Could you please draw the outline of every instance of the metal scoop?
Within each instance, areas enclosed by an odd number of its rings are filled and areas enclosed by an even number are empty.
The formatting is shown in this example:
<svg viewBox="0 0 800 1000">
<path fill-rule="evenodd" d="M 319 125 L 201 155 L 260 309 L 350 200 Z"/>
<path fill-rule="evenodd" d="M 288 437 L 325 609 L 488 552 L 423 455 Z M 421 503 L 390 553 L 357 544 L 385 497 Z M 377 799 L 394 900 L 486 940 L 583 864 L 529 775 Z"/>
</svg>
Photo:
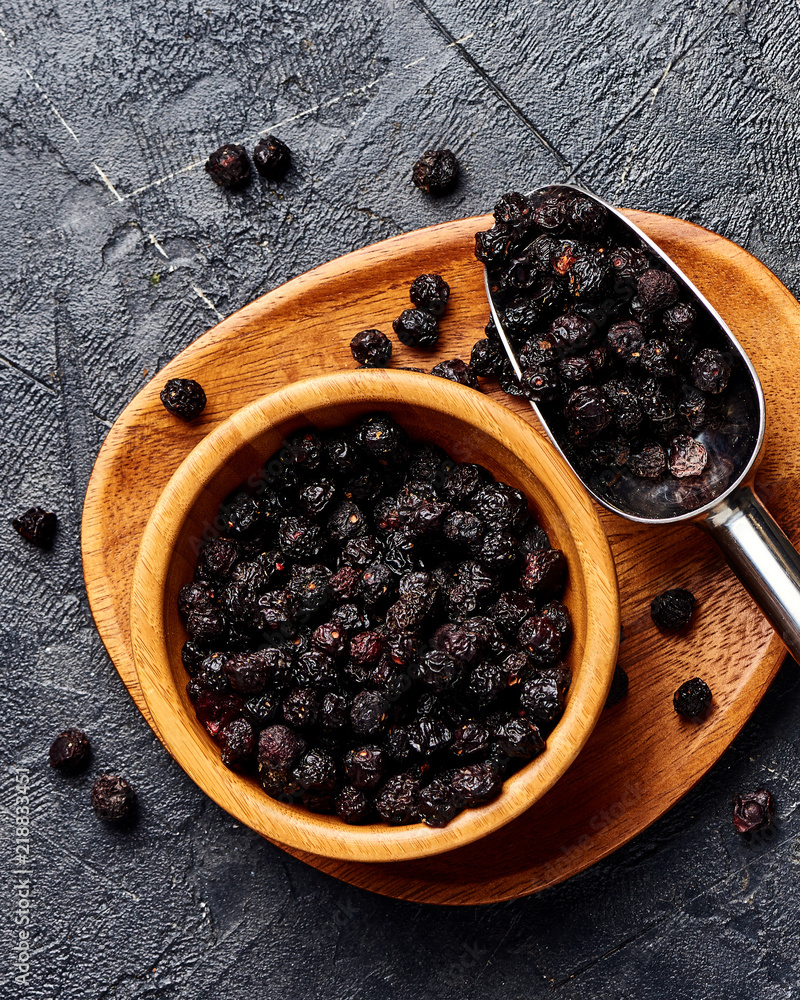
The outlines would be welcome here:
<svg viewBox="0 0 800 1000">
<path fill-rule="evenodd" d="M 800 660 L 800 556 L 754 492 L 753 482 L 763 447 L 766 417 L 764 393 L 751 361 L 721 317 L 687 277 L 655 243 L 619 211 L 582 187 L 555 183 L 540 190 L 551 192 L 564 191 L 588 197 L 600 204 L 665 264 L 695 306 L 710 336 L 708 345 L 724 352 L 732 368 L 724 408 L 710 427 L 694 435 L 707 450 L 708 461 L 701 475 L 685 479 L 642 479 L 624 470 L 613 475 L 582 473 L 576 469 L 566 425 L 544 404 L 530 403 L 552 442 L 596 501 L 613 513 L 639 523 L 669 524 L 687 521 L 708 532 L 721 549 L 728 562 L 795 658 Z M 517 378 L 523 373 L 493 297 L 488 269 L 484 278 L 492 317 Z"/>
</svg>

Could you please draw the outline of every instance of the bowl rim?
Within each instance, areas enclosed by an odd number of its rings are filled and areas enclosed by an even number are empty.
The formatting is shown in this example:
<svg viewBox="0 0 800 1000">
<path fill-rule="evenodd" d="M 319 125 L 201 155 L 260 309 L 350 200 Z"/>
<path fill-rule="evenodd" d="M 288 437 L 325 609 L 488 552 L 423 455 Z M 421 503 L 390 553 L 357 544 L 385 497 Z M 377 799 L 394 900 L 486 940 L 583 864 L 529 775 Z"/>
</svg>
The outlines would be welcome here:
<svg viewBox="0 0 800 1000">
<path fill-rule="evenodd" d="M 305 379 L 265 395 L 230 416 L 198 443 L 175 471 L 154 506 L 144 532 L 134 570 L 131 601 L 131 631 L 134 660 L 155 733 L 171 755 L 200 788 L 231 815 L 269 839 L 302 851 L 341 860 L 390 862 L 434 855 L 473 842 L 511 821 L 539 800 L 571 765 L 591 733 L 603 709 L 617 659 L 620 619 L 617 576 L 610 548 L 592 500 L 552 446 L 515 412 L 475 390 L 424 374 L 384 369 L 360 369 Z M 394 827 L 383 824 L 356 826 L 269 798 L 253 778 L 233 772 L 223 764 L 210 738 L 194 719 L 184 720 L 165 634 L 164 595 L 172 554 L 184 523 L 214 471 L 259 436 L 294 417 L 315 412 L 308 399 L 317 399 L 317 411 L 356 401 L 367 410 L 380 410 L 382 405 L 416 405 L 457 418 L 495 439 L 527 467 L 561 513 L 580 560 L 586 594 L 586 640 L 582 661 L 591 660 L 594 670 L 580 672 L 580 704 L 576 706 L 575 684 L 566 708 L 571 722 L 548 739 L 547 750 L 505 781 L 501 795 L 482 807 L 464 810 L 444 828 L 430 828 L 421 823 Z M 198 735 L 215 749 L 214 766 L 209 767 L 207 750 L 198 745 Z"/>
</svg>

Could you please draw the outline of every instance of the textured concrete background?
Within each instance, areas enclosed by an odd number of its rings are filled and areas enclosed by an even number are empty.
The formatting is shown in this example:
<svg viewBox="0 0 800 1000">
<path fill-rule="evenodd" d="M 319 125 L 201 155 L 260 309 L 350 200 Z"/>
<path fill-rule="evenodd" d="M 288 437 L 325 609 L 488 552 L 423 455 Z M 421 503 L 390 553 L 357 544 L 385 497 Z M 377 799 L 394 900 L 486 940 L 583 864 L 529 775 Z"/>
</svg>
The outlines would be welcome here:
<svg viewBox="0 0 800 1000">
<path fill-rule="evenodd" d="M 92 463 L 108 427 L 150 374 L 219 319 L 318 262 L 398 232 L 486 210 L 500 192 L 578 170 L 584 180 L 619 204 L 676 214 L 717 230 L 761 257 L 796 294 L 799 290 L 797 2 L 555 2 L 551 0 L 435 0 L 430 11 L 412 0 L 280 0 L 272 4 L 0 0 L 0 410 L 3 513 L 0 528 L 0 805 L 0 908 L 3 995 L 37 998 L 386 997 L 743 998 L 800 996 L 800 839 L 795 815 L 800 798 L 798 669 L 789 662 L 740 738 L 700 786 L 647 833 L 589 872 L 537 897 L 486 908 L 440 909 L 395 902 L 344 886 L 281 853 L 219 810 L 170 761 L 126 694 L 95 632 L 84 594 L 79 555 L 80 508 Z M 64 781 L 44 764 L 53 734 L 71 723 L 85 726 L 95 745 L 95 765 L 127 773 L 139 792 L 143 812 L 135 830 L 121 834 L 98 823 L 88 807 L 89 776 Z M 284 184 L 230 196 L 214 187 L 201 165 L 221 141 L 251 141 L 272 128 L 291 146 L 297 166 Z M 9 949 L 16 938 L 12 844 L 15 764 L 30 768 L 32 945 L 30 984 L 15 986 Z M 731 792 L 764 783 L 774 789 L 781 816 L 774 836 L 748 843 L 733 832 L 728 812 Z M 432 203 L 409 184 L 409 166 L 423 149 L 444 144 L 457 151 L 464 177 L 456 194 Z M 59 511 L 61 531 L 49 555 L 22 545 L 7 523 L 9 516 L 39 501 Z"/>
</svg>

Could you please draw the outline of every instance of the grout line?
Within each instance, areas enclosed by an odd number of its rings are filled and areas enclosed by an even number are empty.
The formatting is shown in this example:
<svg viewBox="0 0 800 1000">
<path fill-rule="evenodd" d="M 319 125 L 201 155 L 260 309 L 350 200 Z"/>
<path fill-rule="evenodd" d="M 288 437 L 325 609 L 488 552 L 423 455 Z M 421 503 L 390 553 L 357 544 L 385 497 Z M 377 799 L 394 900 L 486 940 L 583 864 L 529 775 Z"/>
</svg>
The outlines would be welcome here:
<svg viewBox="0 0 800 1000">
<path fill-rule="evenodd" d="M 12 370 L 17 372 L 23 375 L 32 381 L 38 384 L 52 394 L 57 396 L 57 391 L 54 386 L 43 379 L 12 360 L 0 354 L 0 363 Z"/>
<path fill-rule="evenodd" d="M 659 92 L 667 77 L 677 65 L 681 64 L 703 41 L 717 26 L 728 11 L 737 4 L 739 0 L 729 0 L 722 9 L 717 20 L 689 42 L 684 44 L 684 48 L 670 58 L 664 70 L 655 84 L 650 86 L 634 103 L 606 132 L 597 144 L 581 158 L 568 177 L 568 181 L 572 179 L 607 142 L 614 135 L 644 106 L 650 97 L 652 107 Z"/>
<path fill-rule="evenodd" d="M 325 110 L 349 98 L 365 93 L 384 81 L 398 75 L 398 70 L 390 70 L 385 73 L 358 87 L 311 106 L 290 116 L 272 123 L 255 133 L 242 139 L 234 140 L 241 144 L 247 145 L 272 131 L 301 120 L 320 111 Z M 206 162 L 206 157 L 193 161 L 120 197 L 121 202 L 132 199 L 177 177 L 195 170 Z M 473 38 L 479 33 L 478 29 L 458 40 L 452 38 L 447 45 L 435 52 L 423 56 L 401 65 L 400 70 L 410 69 L 440 55 L 450 49 L 459 47 L 462 41 Z M 484 26 L 479 31 L 486 31 L 516 17 L 526 9 L 521 6 Z"/>
<path fill-rule="evenodd" d="M 149 237 L 151 244 L 154 245 L 157 250 L 166 260 L 170 260 L 169 256 L 166 251 L 162 245 L 155 236 L 152 232 Z"/>
<path fill-rule="evenodd" d="M 74 131 L 69 125 L 61 114 L 52 100 L 49 96 L 34 78 L 28 67 L 21 66 L 21 67 L 49 107 L 52 112 L 73 139 L 78 146 L 80 143 L 78 137 Z M 14 50 L 14 44 L 5 31 L 0 27 L 0 37 L 6 44 L 9 49 Z"/>
<path fill-rule="evenodd" d="M 95 169 L 104 183 L 116 198 L 118 202 L 122 202 L 124 199 L 118 192 L 106 174 L 96 163 L 92 162 L 92 165 Z"/>
<path fill-rule="evenodd" d="M 203 291 L 200 287 L 195 284 L 190 285 L 197 295 L 217 316 L 220 320 L 224 320 L 226 318 L 219 311 L 211 300 Z"/>
<path fill-rule="evenodd" d="M 455 47 L 462 57 L 481 78 L 484 82 L 521 122 L 529 129 L 544 148 L 556 159 L 563 170 L 574 176 L 575 172 L 570 162 L 536 125 L 521 108 L 500 86 L 467 50 L 460 42 L 475 36 L 474 32 L 460 40 L 455 38 L 443 22 L 420 0 L 411 0 L 442 35 L 450 40 L 448 47 Z M 524 8 L 520 8 L 514 13 L 518 13 Z"/>
<path fill-rule="evenodd" d="M 205 292 L 197 284 L 191 284 L 191 288 L 195 293 L 215 314 L 219 320 L 224 320 L 225 316 L 219 311 L 213 302 Z M 148 238 L 150 242 L 164 259 L 171 262 L 170 256 L 158 239 L 153 233 L 148 233 Z"/>
</svg>

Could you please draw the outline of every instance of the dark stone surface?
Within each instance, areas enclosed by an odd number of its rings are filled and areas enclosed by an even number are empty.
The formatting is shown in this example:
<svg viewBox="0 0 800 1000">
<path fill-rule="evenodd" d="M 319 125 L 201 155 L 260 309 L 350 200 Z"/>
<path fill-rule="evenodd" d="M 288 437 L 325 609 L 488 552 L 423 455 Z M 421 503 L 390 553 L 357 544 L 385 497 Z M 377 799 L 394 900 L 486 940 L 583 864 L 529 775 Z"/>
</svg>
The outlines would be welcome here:
<svg viewBox="0 0 800 1000">
<path fill-rule="evenodd" d="M 1 0 L 0 5 L 0 229 L 3 235 L 0 346 L 0 459 L 4 475 L 0 573 L 1 878 L 4 996 L 59 997 L 531 997 L 605 998 L 796 997 L 800 963 L 798 670 L 789 662 L 736 744 L 693 793 L 635 842 L 573 881 L 533 898 L 486 908 L 440 909 L 393 902 L 340 884 L 283 854 L 220 811 L 169 760 L 127 696 L 95 632 L 85 597 L 79 558 L 79 516 L 88 475 L 106 430 L 146 378 L 210 325 L 287 278 L 355 247 L 432 222 L 483 212 L 501 191 L 565 175 L 564 162 L 617 203 L 680 215 L 722 232 L 762 258 L 796 292 L 800 291 L 796 6 L 788 1 L 680 4 L 475 0 L 436 0 L 431 16 L 421 4 L 350 0 L 246 9 L 222 0 L 200 5 Z M 249 141 L 273 128 L 292 148 L 297 166 L 280 187 L 258 183 L 236 197 L 214 188 L 201 165 L 221 140 Z M 14 889 L 14 764 L 30 768 L 32 956 L 28 985 L 13 982 L 18 892 Z M 88 808 L 91 774 L 107 769 L 124 772 L 138 789 L 142 816 L 129 833 L 103 827 Z M 454 195 L 432 202 L 409 185 L 410 165 L 422 149 L 447 144 L 460 156 L 464 179 Z M 763 783 L 774 790 L 780 813 L 775 835 L 747 841 L 733 832 L 730 794 Z M 67 724 L 85 727 L 96 749 L 92 772 L 68 781 L 45 766 L 48 743 Z M 36 502 L 58 510 L 61 530 L 50 554 L 21 545 L 7 523 L 10 516 Z M 540 145 L 537 130 L 555 144 L 556 155 Z"/>
</svg>

